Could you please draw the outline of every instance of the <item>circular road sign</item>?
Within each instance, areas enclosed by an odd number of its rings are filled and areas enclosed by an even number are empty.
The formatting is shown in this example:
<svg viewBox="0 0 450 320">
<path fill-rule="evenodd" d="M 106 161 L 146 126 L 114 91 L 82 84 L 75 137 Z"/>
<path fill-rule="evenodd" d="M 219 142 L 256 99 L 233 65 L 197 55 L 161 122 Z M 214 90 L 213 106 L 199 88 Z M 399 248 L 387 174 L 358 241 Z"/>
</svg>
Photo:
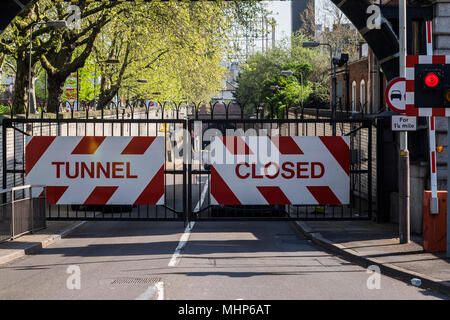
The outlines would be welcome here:
<svg viewBox="0 0 450 320">
<path fill-rule="evenodd" d="M 385 99 L 390 109 L 398 113 L 406 113 L 406 82 L 405 78 L 398 77 L 394 79 L 388 83 L 385 92 Z"/>
</svg>

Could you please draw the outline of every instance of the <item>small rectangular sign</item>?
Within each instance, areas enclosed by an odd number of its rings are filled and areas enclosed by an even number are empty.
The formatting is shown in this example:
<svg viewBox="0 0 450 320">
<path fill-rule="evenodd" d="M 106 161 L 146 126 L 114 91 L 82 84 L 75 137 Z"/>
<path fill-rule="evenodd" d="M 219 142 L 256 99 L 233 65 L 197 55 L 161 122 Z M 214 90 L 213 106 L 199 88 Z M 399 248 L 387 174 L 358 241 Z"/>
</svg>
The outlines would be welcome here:
<svg viewBox="0 0 450 320">
<path fill-rule="evenodd" d="M 26 184 L 35 185 L 44 185 L 47 204 L 117 205 L 164 204 L 164 137 L 112 137 L 96 136 L 74 137 L 34 136 L 27 138 L 25 154 L 25 176 Z M 37 196 L 42 190 L 32 192 Z"/>
<path fill-rule="evenodd" d="M 211 144 L 211 204 L 228 205 L 298 205 L 302 204 L 319 205 L 333 205 L 348 204 L 350 200 L 350 162 L 349 137 L 333 136 L 320 137 L 284 136 L 228 136 L 224 137 L 215 137 Z"/>
<path fill-rule="evenodd" d="M 416 121 L 417 121 L 417 117 L 402 116 L 392 116 L 392 131 L 415 131 L 417 130 L 417 126 Z"/>
</svg>

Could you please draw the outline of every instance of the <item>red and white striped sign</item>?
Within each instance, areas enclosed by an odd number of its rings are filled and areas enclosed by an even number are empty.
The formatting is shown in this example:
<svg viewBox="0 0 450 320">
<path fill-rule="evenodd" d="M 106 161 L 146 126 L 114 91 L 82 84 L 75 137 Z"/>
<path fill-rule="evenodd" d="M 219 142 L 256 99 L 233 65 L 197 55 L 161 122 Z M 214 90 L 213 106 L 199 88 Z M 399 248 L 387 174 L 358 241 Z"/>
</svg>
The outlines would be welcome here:
<svg viewBox="0 0 450 320">
<path fill-rule="evenodd" d="M 406 57 L 406 116 L 429 116 L 446 117 L 450 117 L 450 108 L 416 108 L 414 104 L 415 78 L 415 66 L 419 64 L 450 64 L 450 55 L 410 55 Z"/>
<path fill-rule="evenodd" d="M 25 165 L 26 183 L 32 185 L 46 185 L 47 204 L 82 204 L 86 205 L 135 204 L 164 204 L 164 137 L 113 137 L 95 136 L 73 137 L 35 136 L 28 137 L 25 154 Z"/>
<path fill-rule="evenodd" d="M 327 205 L 348 204 L 350 200 L 350 190 L 349 137 L 281 137 L 253 136 L 237 137 L 228 136 L 215 138 L 211 144 L 211 151 L 213 155 L 211 167 L 211 204 L 230 205 L 281 205 L 296 204 Z"/>
<path fill-rule="evenodd" d="M 435 126 L 435 120 L 434 116 L 429 116 L 428 119 L 429 127 L 428 125 L 429 133 L 430 162 L 431 163 L 430 170 L 430 178 L 432 195 L 432 199 L 437 199 L 437 181 L 436 158 L 436 149 Z M 433 56 L 432 28 L 432 21 L 426 21 L 426 31 L 427 35 L 426 40 L 427 55 Z M 435 206 L 431 206 L 431 213 L 438 213 L 438 208 Z"/>
</svg>

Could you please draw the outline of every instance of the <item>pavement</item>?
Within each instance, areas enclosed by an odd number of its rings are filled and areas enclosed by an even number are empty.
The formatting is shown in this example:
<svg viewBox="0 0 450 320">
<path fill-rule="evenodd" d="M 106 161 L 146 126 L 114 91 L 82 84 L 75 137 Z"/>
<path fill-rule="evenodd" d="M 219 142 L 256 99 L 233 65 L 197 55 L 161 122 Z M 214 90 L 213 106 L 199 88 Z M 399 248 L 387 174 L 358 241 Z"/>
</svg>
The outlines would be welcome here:
<svg viewBox="0 0 450 320">
<path fill-rule="evenodd" d="M 430 253 L 423 251 L 422 236 L 416 235 L 411 235 L 411 242 L 407 244 L 400 244 L 398 236 L 398 225 L 390 223 L 377 223 L 369 221 L 298 221 L 293 224 L 299 232 L 314 243 L 331 252 L 361 266 L 377 265 L 380 269 L 381 273 L 401 280 L 410 283 L 413 278 L 421 279 L 421 287 L 431 289 L 450 296 L 450 259 L 445 257 L 445 252 Z"/>
<path fill-rule="evenodd" d="M 84 221 L 79 222 L 67 221 L 62 222 L 58 221 L 47 221 L 47 228 L 17 238 L 11 241 L 1 242 L 0 245 L 0 265 L 10 262 L 16 259 L 36 252 L 52 244 L 84 224 Z"/>
</svg>

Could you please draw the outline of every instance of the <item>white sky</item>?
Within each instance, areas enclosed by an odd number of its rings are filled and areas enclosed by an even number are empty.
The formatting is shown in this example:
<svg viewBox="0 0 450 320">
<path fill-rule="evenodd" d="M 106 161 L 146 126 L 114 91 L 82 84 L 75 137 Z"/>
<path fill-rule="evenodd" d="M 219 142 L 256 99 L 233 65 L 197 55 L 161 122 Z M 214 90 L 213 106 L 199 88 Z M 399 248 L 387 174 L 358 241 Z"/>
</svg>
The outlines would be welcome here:
<svg viewBox="0 0 450 320">
<path fill-rule="evenodd" d="M 265 1 L 268 5 L 268 9 L 273 12 L 273 17 L 277 20 L 276 33 L 276 41 L 280 40 L 284 36 L 290 36 L 291 30 L 291 1 Z M 315 0 L 316 16 L 316 23 L 318 24 L 323 23 L 323 12 L 321 9 L 324 5 L 329 3 L 329 0 Z"/>
<path fill-rule="evenodd" d="M 277 22 L 275 31 L 276 35 L 275 36 L 277 41 L 284 37 L 289 37 L 291 32 L 291 1 L 268 1 L 268 10 L 273 12 L 273 16 Z"/>
</svg>

